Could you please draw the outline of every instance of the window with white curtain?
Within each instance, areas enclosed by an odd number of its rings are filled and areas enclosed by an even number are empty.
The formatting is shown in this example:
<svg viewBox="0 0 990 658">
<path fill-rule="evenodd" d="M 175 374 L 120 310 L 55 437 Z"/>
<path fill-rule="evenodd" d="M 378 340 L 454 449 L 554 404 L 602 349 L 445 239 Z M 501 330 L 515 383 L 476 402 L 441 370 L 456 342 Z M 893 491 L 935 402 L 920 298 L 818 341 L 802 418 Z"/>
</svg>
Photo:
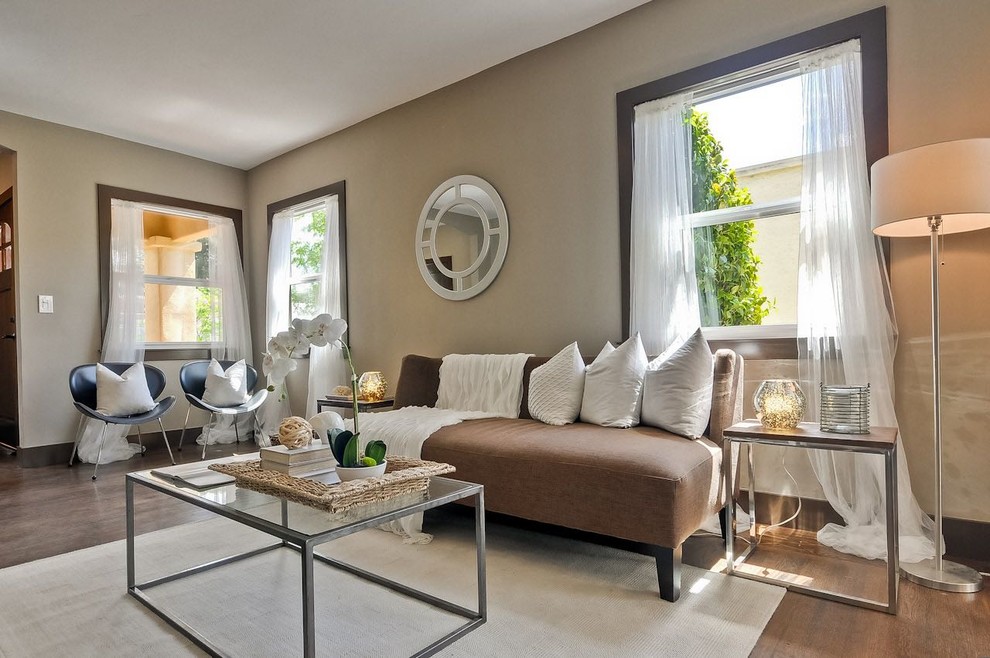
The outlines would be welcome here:
<svg viewBox="0 0 990 658">
<path fill-rule="evenodd" d="M 325 312 L 335 318 L 347 319 L 345 181 L 336 183 L 270 204 L 268 208 L 270 231 L 267 290 L 266 327 L 268 338 L 288 329 L 294 319 L 310 319 Z M 345 359 L 339 345 L 310 350 L 308 367 L 307 418 L 316 413 L 316 400 L 349 381 Z M 263 412 L 267 423 L 274 427 L 287 411 L 277 408 L 274 400 Z"/>
<path fill-rule="evenodd" d="M 141 230 L 135 236 L 140 242 L 135 251 L 143 274 L 140 296 L 134 304 L 136 339 L 154 358 L 196 358 L 229 353 L 228 347 L 240 352 L 246 339 L 246 328 L 242 327 L 246 299 L 241 266 L 240 231 L 241 211 L 234 209 L 99 185 L 103 291 L 104 305 L 106 309 L 111 264 L 125 252 L 110 237 L 114 203 L 127 203 L 140 217 Z"/>
<path fill-rule="evenodd" d="M 881 8 L 629 89 L 617 94 L 620 205 L 620 239 L 622 244 L 623 328 L 627 336 L 632 325 L 655 324 L 658 318 L 643 308 L 644 299 L 656 299 L 655 305 L 671 304 L 654 294 L 636 297 L 637 271 L 643 270 L 649 257 L 637 240 L 634 217 L 636 204 L 653 203 L 657 200 L 636 194 L 634 172 L 656 174 L 662 162 L 644 164 L 639 123 L 657 110 L 657 104 L 676 99 L 682 105 L 690 186 L 685 199 L 657 215 L 684 217 L 692 238 L 682 249 L 695 255 L 688 275 L 695 284 L 698 315 L 706 337 L 717 346 L 734 348 L 748 357 L 794 358 L 798 318 L 798 260 L 804 157 L 801 59 L 848 41 L 862 44 L 863 90 L 867 162 L 871 163 L 887 153 L 885 11 Z M 668 138 L 652 132 L 646 138 L 656 148 L 671 146 Z M 646 131 L 672 131 L 671 121 L 655 121 Z M 660 244 L 672 237 L 662 231 L 655 236 Z M 659 286 L 669 298 L 673 290 L 665 283 Z M 655 280 L 662 274 L 655 270 L 647 278 Z"/>
</svg>

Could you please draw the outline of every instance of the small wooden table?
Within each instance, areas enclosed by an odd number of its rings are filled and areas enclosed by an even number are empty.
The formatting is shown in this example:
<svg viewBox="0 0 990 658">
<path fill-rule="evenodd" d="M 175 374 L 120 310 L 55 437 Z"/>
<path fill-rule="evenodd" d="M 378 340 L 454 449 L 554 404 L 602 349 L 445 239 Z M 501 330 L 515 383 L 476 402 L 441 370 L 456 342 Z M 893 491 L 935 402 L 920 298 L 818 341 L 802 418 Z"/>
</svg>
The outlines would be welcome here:
<svg viewBox="0 0 990 658">
<path fill-rule="evenodd" d="M 821 431 L 817 423 L 801 423 L 794 429 L 767 429 L 758 420 L 745 420 L 726 429 L 723 436 L 730 444 L 723 454 L 730 463 L 723 464 L 726 490 L 732 493 L 726 528 L 726 573 L 762 582 L 785 586 L 790 590 L 892 614 L 897 613 L 899 568 L 898 563 L 897 456 L 897 428 L 872 427 L 870 433 L 864 435 L 842 434 Z M 886 603 L 780 581 L 775 579 L 736 570 L 756 548 L 755 492 L 752 444 L 787 446 L 825 450 L 880 454 L 884 457 L 887 546 L 887 584 L 888 594 Z M 735 557 L 733 544 L 736 520 L 734 495 L 735 489 L 734 470 L 731 466 L 731 442 L 748 444 L 750 487 L 750 545 L 740 556 Z"/>
<path fill-rule="evenodd" d="M 353 409 L 353 401 L 351 397 L 333 396 L 328 396 L 322 399 L 317 399 L 317 412 L 324 411 L 324 407 L 333 408 Z M 388 397 L 378 401 L 358 400 L 358 412 L 365 412 L 378 409 L 389 408 L 394 405 L 394 397 Z"/>
</svg>

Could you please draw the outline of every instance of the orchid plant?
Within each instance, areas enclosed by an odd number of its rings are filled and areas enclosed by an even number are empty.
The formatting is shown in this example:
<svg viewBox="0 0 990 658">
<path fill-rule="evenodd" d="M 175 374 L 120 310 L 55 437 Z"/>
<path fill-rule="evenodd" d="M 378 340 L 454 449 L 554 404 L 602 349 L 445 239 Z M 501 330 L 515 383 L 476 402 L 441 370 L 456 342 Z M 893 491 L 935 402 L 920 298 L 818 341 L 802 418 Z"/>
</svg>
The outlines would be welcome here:
<svg viewBox="0 0 990 658">
<path fill-rule="evenodd" d="M 297 366 L 295 359 L 302 357 L 313 347 L 324 347 L 330 345 L 337 345 L 341 347 L 351 371 L 351 384 L 353 405 L 354 435 L 358 435 L 358 377 L 354 368 L 349 348 L 342 338 L 347 329 L 346 321 L 326 314 L 322 314 L 310 320 L 294 318 L 288 330 L 280 332 L 270 339 L 267 346 L 267 351 L 263 356 L 263 371 L 269 381 L 268 391 L 280 390 L 280 400 L 286 398 L 285 379 Z"/>
</svg>

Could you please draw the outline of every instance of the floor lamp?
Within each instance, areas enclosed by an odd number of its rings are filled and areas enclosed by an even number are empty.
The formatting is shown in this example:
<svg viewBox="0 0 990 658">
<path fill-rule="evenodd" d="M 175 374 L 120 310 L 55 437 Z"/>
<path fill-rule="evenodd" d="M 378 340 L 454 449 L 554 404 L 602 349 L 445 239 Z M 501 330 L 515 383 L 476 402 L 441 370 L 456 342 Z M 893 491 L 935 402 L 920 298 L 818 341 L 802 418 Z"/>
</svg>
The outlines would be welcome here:
<svg viewBox="0 0 990 658">
<path fill-rule="evenodd" d="M 939 235 L 990 228 L 990 139 L 982 138 L 937 143 L 890 155 L 876 162 L 871 169 L 873 231 L 876 235 L 894 238 L 928 236 L 931 244 L 932 349 L 933 368 L 935 477 L 936 494 L 934 558 L 913 564 L 901 564 L 906 579 L 934 589 L 953 592 L 975 592 L 981 590 L 983 581 L 978 571 L 942 558 L 942 450 L 939 309 Z"/>
</svg>

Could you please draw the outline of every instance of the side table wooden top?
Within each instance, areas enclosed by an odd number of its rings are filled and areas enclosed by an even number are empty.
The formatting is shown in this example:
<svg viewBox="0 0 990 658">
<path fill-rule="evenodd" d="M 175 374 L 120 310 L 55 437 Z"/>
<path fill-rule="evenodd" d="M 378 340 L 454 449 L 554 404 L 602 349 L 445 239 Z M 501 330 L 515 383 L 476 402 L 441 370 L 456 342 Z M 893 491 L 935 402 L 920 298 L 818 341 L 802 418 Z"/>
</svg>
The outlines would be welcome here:
<svg viewBox="0 0 990 658">
<path fill-rule="evenodd" d="M 764 427 L 757 419 L 747 419 L 731 426 L 723 431 L 726 437 L 734 439 L 758 439 L 769 443 L 775 439 L 785 442 L 806 442 L 846 449 L 860 449 L 874 451 L 890 450 L 896 443 L 898 428 L 886 427 L 871 427 L 870 434 L 845 434 L 822 431 L 817 423 L 803 422 L 793 429 L 771 429 Z"/>
</svg>

